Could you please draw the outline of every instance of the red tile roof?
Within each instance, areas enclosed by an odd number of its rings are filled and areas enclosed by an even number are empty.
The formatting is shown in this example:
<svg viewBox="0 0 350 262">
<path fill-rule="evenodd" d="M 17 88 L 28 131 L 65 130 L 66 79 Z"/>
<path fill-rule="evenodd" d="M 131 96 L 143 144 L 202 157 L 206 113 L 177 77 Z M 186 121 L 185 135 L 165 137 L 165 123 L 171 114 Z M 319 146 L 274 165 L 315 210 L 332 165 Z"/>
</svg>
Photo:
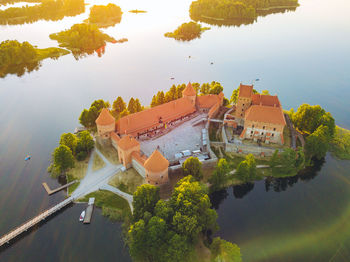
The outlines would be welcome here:
<svg viewBox="0 0 350 262">
<path fill-rule="evenodd" d="M 272 106 L 281 107 L 280 102 L 277 96 L 266 95 L 254 94 L 253 93 L 252 100 L 252 104 L 255 105 Z"/>
<path fill-rule="evenodd" d="M 144 166 L 146 170 L 156 173 L 165 171 L 169 166 L 169 161 L 157 150 L 156 149 L 146 161 L 145 160 Z"/>
<path fill-rule="evenodd" d="M 123 117 L 117 122 L 117 129 L 120 134 L 130 134 L 135 136 L 139 133 L 143 132 L 151 128 L 157 127 L 160 123 L 160 118 L 164 122 L 168 122 L 174 120 L 178 118 L 192 113 L 196 111 L 195 107 L 187 98 L 181 98 L 152 108 L 146 110 Z"/>
<path fill-rule="evenodd" d="M 246 85 L 240 84 L 239 97 L 242 97 L 251 98 L 253 94 L 253 85 Z"/>
<path fill-rule="evenodd" d="M 112 116 L 107 108 L 103 108 L 95 122 L 98 125 L 110 125 L 114 123 L 115 123 L 115 118 Z"/>
<path fill-rule="evenodd" d="M 208 95 L 198 96 L 197 99 L 198 106 L 201 108 L 206 108 L 208 109 L 214 106 L 221 99 L 219 95 L 210 94 Z"/>
<path fill-rule="evenodd" d="M 245 120 L 260 122 L 267 123 L 282 125 L 286 125 L 286 124 L 282 108 L 278 107 L 264 106 L 256 105 L 252 105 L 252 106 L 248 108 L 245 114 Z"/>
<path fill-rule="evenodd" d="M 117 142 L 121 139 L 115 132 L 111 132 L 111 139 L 112 139 Z"/>
<path fill-rule="evenodd" d="M 197 94 L 195 89 L 192 86 L 190 82 L 189 82 L 185 89 L 184 89 L 182 93 L 184 97 L 185 96 L 196 96 L 196 94 Z"/>
<path fill-rule="evenodd" d="M 129 135 L 126 135 L 123 137 L 117 142 L 118 146 L 119 147 L 124 150 L 128 150 L 134 147 L 139 145 L 139 143 L 136 139 Z"/>
<path fill-rule="evenodd" d="M 147 159 L 144 155 L 142 157 L 140 153 L 141 152 L 133 151 L 131 155 L 132 157 L 133 158 L 142 165 L 144 165 L 144 164 Z"/>
</svg>

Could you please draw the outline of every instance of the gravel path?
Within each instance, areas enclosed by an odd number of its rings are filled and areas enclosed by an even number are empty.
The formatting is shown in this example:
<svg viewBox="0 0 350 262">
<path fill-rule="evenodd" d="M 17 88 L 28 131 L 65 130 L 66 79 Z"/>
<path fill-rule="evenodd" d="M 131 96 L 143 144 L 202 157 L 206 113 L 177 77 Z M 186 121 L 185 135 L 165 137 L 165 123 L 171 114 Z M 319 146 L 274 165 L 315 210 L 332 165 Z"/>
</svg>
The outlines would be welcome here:
<svg viewBox="0 0 350 262">
<path fill-rule="evenodd" d="M 108 161 L 104 156 L 98 149 L 94 149 L 91 155 L 88 165 L 87 172 L 84 178 L 80 182 L 79 186 L 77 188 L 72 194 L 72 198 L 77 199 L 82 197 L 92 192 L 102 189 L 110 191 L 114 193 L 127 200 L 130 206 L 131 210 L 133 210 L 132 204 L 133 196 L 123 192 L 116 188 L 108 185 L 109 180 L 117 173 L 121 170 L 122 166 L 121 164 L 115 165 Z M 93 161 L 95 154 L 99 155 L 106 165 L 102 168 L 96 171 L 92 171 Z"/>
</svg>

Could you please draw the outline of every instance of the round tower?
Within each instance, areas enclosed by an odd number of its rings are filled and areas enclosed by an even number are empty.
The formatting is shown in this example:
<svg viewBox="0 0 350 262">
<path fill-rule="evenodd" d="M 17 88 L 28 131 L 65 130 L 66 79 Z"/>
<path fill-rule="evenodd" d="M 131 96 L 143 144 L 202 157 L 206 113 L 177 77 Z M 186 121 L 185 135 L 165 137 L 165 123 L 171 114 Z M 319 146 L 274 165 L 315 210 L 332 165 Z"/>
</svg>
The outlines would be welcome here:
<svg viewBox="0 0 350 262">
<path fill-rule="evenodd" d="M 155 150 L 151 155 L 145 162 L 144 164 L 146 177 L 145 178 L 147 183 L 153 185 L 160 185 L 168 183 L 169 179 L 168 177 L 168 173 L 169 161 L 157 150 Z"/>
<path fill-rule="evenodd" d="M 97 126 L 97 128 L 98 134 L 101 138 L 106 139 L 110 138 L 110 133 L 115 131 L 115 119 L 111 114 L 108 109 L 104 108 L 103 108 L 101 112 L 95 122 Z"/>
<path fill-rule="evenodd" d="M 197 92 L 196 91 L 192 86 L 190 82 L 189 82 L 185 89 L 182 91 L 182 95 L 185 99 L 186 98 L 191 101 L 191 102 L 194 106 L 196 103 Z"/>
</svg>

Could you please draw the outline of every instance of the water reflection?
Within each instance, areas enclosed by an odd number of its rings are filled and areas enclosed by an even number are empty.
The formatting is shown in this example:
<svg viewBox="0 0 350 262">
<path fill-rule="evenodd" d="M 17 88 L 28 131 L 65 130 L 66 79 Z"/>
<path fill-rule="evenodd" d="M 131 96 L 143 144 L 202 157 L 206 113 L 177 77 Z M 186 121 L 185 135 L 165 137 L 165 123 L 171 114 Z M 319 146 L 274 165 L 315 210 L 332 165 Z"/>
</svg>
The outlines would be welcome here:
<svg viewBox="0 0 350 262">
<path fill-rule="evenodd" d="M 267 16 L 271 14 L 283 13 L 296 11 L 297 7 L 292 7 L 288 8 L 278 8 L 270 10 L 257 10 L 257 17 L 255 18 L 250 18 L 228 19 L 217 19 L 208 17 L 198 16 L 195 15 L 191 13 L 190 15 L 191 19 L 197 22 L 203 22 L 211 25 L 222 26 L 232 26 L 239 27 L 243 25 L 246 25 L 253 24 L 257 21 L 259 17 L 263 17 Z"/>
<path fill-rule="evenodd" d="M 325 158 L 320 160 L 314 160 L 314 166 L 308 167 L 301 171 L 300 171 L 298 175 L 290 177 L 285 177 L 279 178 L 269 177 L 264 180 L 265 185 L 265 192 L 273 191 L 276 192 L 281 192 L 285 191 L 300 181 L 307 182 L 313 180 L 318 175 L 322 168 L 325 162 Z M 233 195 L 236 199 L 241 199 L 248 195 L 248 193 L 252 192 L 254 188 L 255 183 L 247 183 L 239 185 L 233 186 L 232 185 Z M 217 191 L 211 194 L 210 197 L 211 202 L 214 209 L 219 209 L 220 204 L 229 196 L 228 189 L 222 189 L 224 190 Z"/>
<path fill-rule="evenodd" d="M 4 10 L 0 10 L 0 25 L 14 25 L 37 22 L 39 20 L 53 21 L 57 21 L 62 19 L 67 16 L 75 16 L 84 12 L 85 12 L 85 4 L 84 0 L 58 0 L 54 1 L 50 0 L 51 1 L 45 1 L 40 4 L 32 6 L 14 7 L 8 8 Z"/>
<path fill-rule="evenodd" d="M 19 77 L 23 76 L 25 73 L 29 73 L 33 71 L 37 71 L 41 66 L 42 65 L 40 61 L 35 61 L 37 62 L 23 64 L 6 66 L 0 67 L 0 78 L 4 78 L 5 77 L 9 74 L 14 74 L 18 76 Z"/>
</svg>

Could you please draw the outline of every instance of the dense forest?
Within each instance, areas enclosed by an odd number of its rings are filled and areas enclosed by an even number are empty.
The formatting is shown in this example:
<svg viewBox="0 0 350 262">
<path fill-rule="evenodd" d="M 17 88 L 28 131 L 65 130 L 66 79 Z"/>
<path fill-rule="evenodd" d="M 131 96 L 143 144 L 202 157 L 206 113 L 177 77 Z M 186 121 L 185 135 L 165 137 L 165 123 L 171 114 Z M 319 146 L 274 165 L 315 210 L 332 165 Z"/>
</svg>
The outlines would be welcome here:
<svg viewBox="0 0 350 262">
<path fill-rule="evenodd" d="M 226 25 L 237 25 L 253 23 L 258 15 L 266 15 L 270 12 L 274 13 L 277 9 L 278 12 L 290 9 L 295 9 L 298 5 L 298 0 L 245 0 L 199 0 L 192 2 L 190 8 L 190 15 L 193 20 L 206 22 L 211 24 Z"/>
<path fill-rule="evenodd" d="M 46 58 L 57 58 L 62 55 L 68 54 L 68 51 L 60 48 L 54 48 L 38 49 L 32 46 L 30 43 L 26 42 L 21 43 L 15 40 L 8 40 L 0 43 L 0 77 L 2 78 L 9 74 L 15 74 L 18 76 L 22 76 L 24 73 L 39 69 L 40 65 L 40 61 Z"/>
<path fill-rule="evenodd" d="M 89 20 L 88 18 L 89 23 L 95 24 L 100 27 L 103 27 L 115 25 L 115 24 L 120 23 L 122 16 L 122 12 L 120 7 L 114 4 L 109 3 L 107 6 L 99 5 L 95 5 L 91 7 L 90 11 Z"/>
<path fill-rule="evenodd" d="M 78 58 L 87 54 L 92 54 L 96 50 L 106 45 L 106 42 L 115 42 L 115 39 L 104 33 L 100 31 L 96 25 L 82 23 L 73 25 L 70 29 L 57 33 L 51 34 L 50 38 L 59 42 L 59 45 L 68 49 L 72 51 L 73 55 Z"/>
<path fill-rule="evenodd" d="M 166 37 L 175 38 L 173 39 L 184 41 L 189 41 L 200 37 L 202 32 L 209 29 L 210 28 L 204 27 L 203 27 L 199 24 L 192 21 L 188 23 L 184 23 L 177 28 L 174 32 L 169 32 L 164 35 Z"/>
<path fill-rule="evenodd" d="M 0 24 L 6 24 L 13 25 L 27 23 L 32 23 L 42 19 L 55 21 L 63 19 L 66 16 L 74 16 L 83 13 L 85 10 L 85 5 L 84 0 L 46 0 L 40 4 L 33 6 L 15 7 L 11 7 L 4 10 L 0 10 Z"/>
</svg>

